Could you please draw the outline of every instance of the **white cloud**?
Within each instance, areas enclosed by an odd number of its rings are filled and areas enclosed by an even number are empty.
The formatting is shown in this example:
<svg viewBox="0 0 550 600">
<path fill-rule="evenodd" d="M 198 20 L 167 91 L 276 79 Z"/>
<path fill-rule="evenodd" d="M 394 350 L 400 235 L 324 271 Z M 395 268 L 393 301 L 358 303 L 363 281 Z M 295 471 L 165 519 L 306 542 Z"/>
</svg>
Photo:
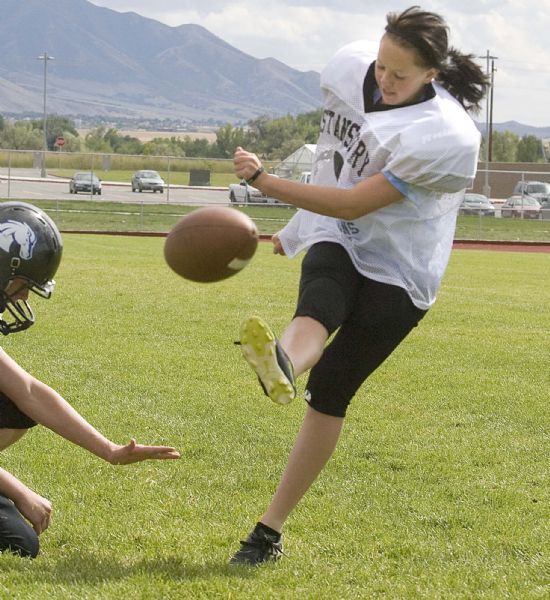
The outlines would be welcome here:
<svg viewBox="0 0 550 600">
<path fill-rule="evenodd" d="M 334 52 L 345 43 L 360 38 L 378 40 L 384 29 L 386 11 L 400 11 L 414 3 L 409 0 L 395 0 L 391 6 L 371 0 L 281 0 L 272 3 L 261 0 L 121 0 L 90 0 L 95 4 L 123 12 L 132 11 L 172 26 L 195 22 L 238 49 L 258 58 L 272 57 L 300 70 L 320 70 Z M 448 0 L 425 0 L 421 8 L 441 13 L 450 25 L 451 43 L 461 50 L 482 57 L 487 49 L 500 58 L 496 60 L 494 122 L 513 120 L 537 126 L 550 126 L 550 5 L 547 0 L 462 0 L 459 4 Z"/>
</svg>

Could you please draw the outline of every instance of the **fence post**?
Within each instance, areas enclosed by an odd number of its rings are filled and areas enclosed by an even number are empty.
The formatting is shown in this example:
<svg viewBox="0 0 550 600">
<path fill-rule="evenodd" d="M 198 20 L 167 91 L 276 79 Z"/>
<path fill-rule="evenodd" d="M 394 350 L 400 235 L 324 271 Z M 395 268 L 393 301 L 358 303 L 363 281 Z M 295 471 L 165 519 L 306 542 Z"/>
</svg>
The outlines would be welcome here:
<svg viewBox="0 0 550 600">
<path fill-rule="evenodd" d="M 168 204 L 170 200 L 170 167 L 171 165 L 170 158 L 168 155 L 167 160 L 167 181 L 166 200 Z"/>
<path fill-rule="evenodd" d="M 93 200 L 93 193 L 94 195 L 93 186 L 94 163 L 94 155 L 93 152 L 91 155 L 91 159 L 90 176 L 91 177 L 90 182 L 90 200 Z"/>
<path fill-rule="evenodd" d="M 11 190 L 11 151 L 9 151 L 8 154 L 8 192 L 7 194 L 9 200 L 11 196 L 11 194 L 10 196 Z"/>
</svg>

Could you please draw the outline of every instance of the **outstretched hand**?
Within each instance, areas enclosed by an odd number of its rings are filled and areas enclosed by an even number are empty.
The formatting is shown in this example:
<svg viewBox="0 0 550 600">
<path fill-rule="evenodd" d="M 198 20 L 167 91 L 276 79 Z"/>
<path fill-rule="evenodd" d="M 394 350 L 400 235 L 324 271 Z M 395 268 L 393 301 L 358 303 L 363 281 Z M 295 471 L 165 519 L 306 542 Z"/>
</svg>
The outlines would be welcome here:
<svg viewBox="0 0 550 600">
<path fill-rule="evenodd" d="M 162 446 L 150 446 L 138 444 L 133 437 L 129 443 L 123 446 L 117 446 L 113 451 L 109 462 L 112 464 L 118 464 L 120 465 L 133 463 L 151 459 L 157 459 L 161 460 L 170 459 L 180 459 L 180 454 L 175 448 Z"/>
</svg>

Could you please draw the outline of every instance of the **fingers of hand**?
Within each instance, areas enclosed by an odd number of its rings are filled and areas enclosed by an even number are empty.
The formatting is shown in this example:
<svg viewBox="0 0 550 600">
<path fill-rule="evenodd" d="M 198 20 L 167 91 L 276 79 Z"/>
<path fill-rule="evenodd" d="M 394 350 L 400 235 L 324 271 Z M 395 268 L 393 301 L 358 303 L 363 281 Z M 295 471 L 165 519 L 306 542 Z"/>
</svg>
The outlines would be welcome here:
<svg viewBox="0 0 550 600">
<path fill-rule="evenodd" d="M 45 500 L 43 503 L 35 505 L 33 508 L 37 513 L 35 522 L 33 518 L 33 527 L 38 535 L 45 531 L 49 527 L 51 520 L 52 507 L 49 501 Z"/>
<path fill-rule="evenodd" d="M 51 521 L 51 514 L 48 513 L 44 518 L 41 523 L 41 529 L 42 531 L 46 530 L 49 526 Z"/>
</svg>

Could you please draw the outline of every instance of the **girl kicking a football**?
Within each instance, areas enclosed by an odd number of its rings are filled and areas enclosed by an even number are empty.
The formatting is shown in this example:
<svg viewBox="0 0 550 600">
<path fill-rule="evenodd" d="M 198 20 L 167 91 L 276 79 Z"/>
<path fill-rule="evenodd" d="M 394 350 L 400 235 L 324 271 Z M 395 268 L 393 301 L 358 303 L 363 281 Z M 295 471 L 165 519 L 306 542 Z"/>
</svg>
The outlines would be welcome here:
<svg viewBox="0 0 550 600">
<path fill-rule="evenodd" d="M 95 429 L 53 389 L 31 376 L 0 348 L 0 451 L 16 442 L 32 427 L 40 423 L 61 436 L 113 464 L 129 464 L 148 459 L 178 459 L 180 454 L 172 447 L 138 445 L 134 439 L 122 446 L 111 442 Z M 25 330 L 34 323 L 34 314 L 28 303 L 29 290 L 49 299 L 54 287 L 53 277 L 61 260 L 62 242 L 58 229 L 48 216 L 34 206 L 20 202 L 0 203 L 0 332 L 5 335 Z M 27 557 L 36 557 L 39 550 L 39 536 L 50 524 L 52 509 L 50 501 L 33 491 L 4 469 L 0 469 L 0 552 L 7 551 Z"/>
<path fill-rule="evenodd" d="M 439 15 L 412 7 L 399 14 L 389 13 L 376 57 L 370 53 L 366 42 L 355 42 L 339 50 L 321 74 L 323 110 L 311 184 L 303 184 L 274 177 L 265 172 L 257 156 L 238 147 L 234 156 L 235 172 L 264 193 L 301 209 L 273 239 L 274 252 L 292 258 L 305 249 L 295 316 L 278 340 L 262 318 L 250 317 L 241 326 L 240 341 L 243 355 L 257 375 L 266 394 L 276 403 L 286 404 L 296 397 L 295 378 L 310 369 L 305 395 L 309 407 L 273 499 L 257 524 L 231 560 L 232 564 L 256 564 L 282 557 L 281 532 L 286 519 L 331 457 L 339 438 L 348 405 L 362 383 L 389 356 L 432 306 L 450 255 L 458 209 L 465 190 L 473 184 L 481 138 L 467 111 L 478 109 L 487 87 L 486 77 L 471 58 L 448 46 L 447 25 Z"/>
</svg>

